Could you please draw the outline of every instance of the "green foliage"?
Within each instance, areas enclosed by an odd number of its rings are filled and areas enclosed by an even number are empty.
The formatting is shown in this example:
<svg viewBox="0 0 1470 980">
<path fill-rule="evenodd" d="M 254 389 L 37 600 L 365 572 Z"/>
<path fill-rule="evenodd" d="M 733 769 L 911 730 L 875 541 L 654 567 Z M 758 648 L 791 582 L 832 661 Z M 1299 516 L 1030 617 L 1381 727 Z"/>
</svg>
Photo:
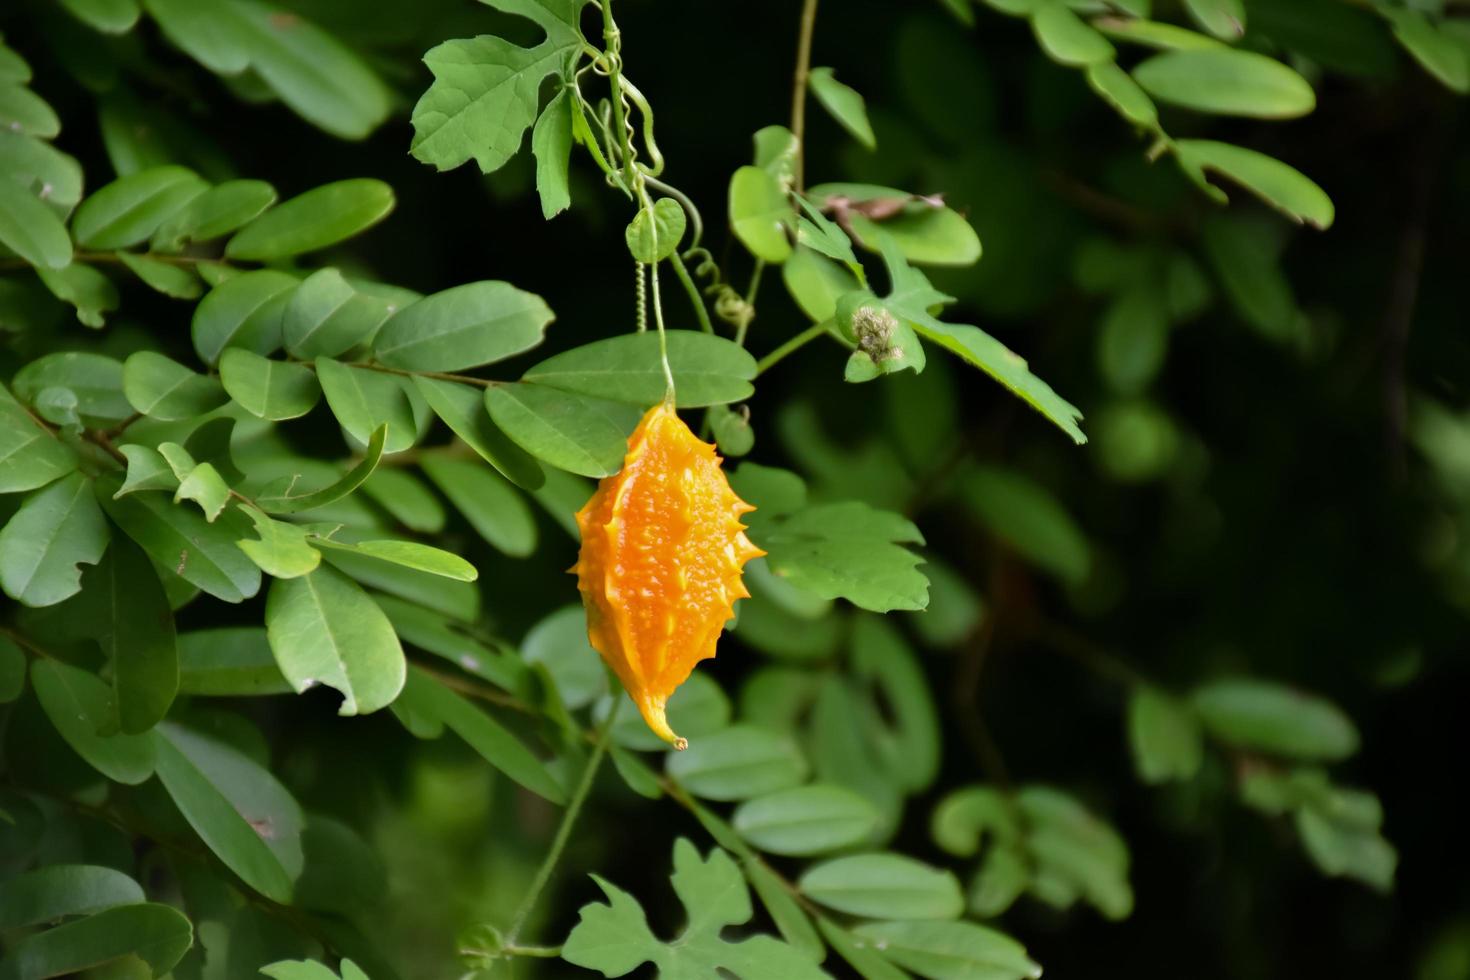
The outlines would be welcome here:
<svg viewBox="0 0 1470 980">
<path fill-rule="evenodd" d="M 0 583 L 0 880 L 0 980 L 60 976 L 349 980 L 657 971 L 662 978 L 1018 979 L 1099 969 L 1069 916 L 1100 914 L 1151 964 L 1217 948 L 1219 975 L 1267 975 L 1282 901 L 1327 905 L 1340 891 L 1304 871 L 1392 891 L 1403 841 L 1442 838 L 1403 786 L 1435 737 L 1408 723 L 1466 608 L 1470 424 L 1462 412 L 1456 293 L 1443 291 L 1438 222 L 1456 220 L 1463 149 L 1432 86 L 1470 91 L 1470 30 L 1452 6 L 1382 2 L 955 0 L 840 12 L 800 4 L 797 71 L 727 54 L 777 49 L 784 29 L 756 8 L 643 10 L 620 1 L 25 0 L 0 12 Z M 654 737 L 594 649 L 569 576 L 590 481 L 619 473 L 640 414 L 667 400 L 728 459 L 757 558 L 719 650 L 668 698 L 683 752 Z M 1334 941 L 1301 939 L 1323 971 L 1408 975 L 1379 933 L 1337 944 L 1344 916 L 1324 914 Z M 1190 848 L 1231 911 L 1158 901 Z M 610 881 L 659 878 L 676 817 L 708 842 L 674 841 L 672 891 L 646 907 Z M 1395 458 L 1345 461 L 1381 396 Z M 1051 651 L 1093 669 L 1095 690 L 1029 672 Z M 565 942 L 547 933 L 590 893 L 584 878 L 554 874 L 561 860 L 601 872 Z M 795 79 L 792 115 L 775 123 L 768 83 Z M 1385 281 L 1393 290 L 1386 323 L 1359 321 Z M 654 104 L 689 128 L 659 147 Z M 473 160 L 485 178 L 439 175 Z M 660 582 L 618 597 L 635 608 Z"/>
</svg>

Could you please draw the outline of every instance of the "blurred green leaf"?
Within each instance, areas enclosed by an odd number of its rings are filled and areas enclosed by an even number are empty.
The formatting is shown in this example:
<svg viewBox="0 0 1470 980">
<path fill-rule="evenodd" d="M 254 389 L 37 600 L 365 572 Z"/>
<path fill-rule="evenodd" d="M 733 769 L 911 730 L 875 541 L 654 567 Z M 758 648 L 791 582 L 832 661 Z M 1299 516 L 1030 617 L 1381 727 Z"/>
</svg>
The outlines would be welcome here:
<svg viewBox="0 0 1470 980">
<path fill-rule="evenodd" d="M 798 885 L 802 893 L 815 902 L 841 912 L 866 917 L 896 917 L 906 919 L 955 919 L 963 912 L 964 904 L 958 883 L 952 874 L 899 854 L 891 853 L 873 853 L 834 858 L 811 867 L 801 875 Z"/>
<path fill-rule="evenodd" d="M 871 150 L 876 148 L 876 140 L 867 116 L 865 103 L 860 93 L 835 79 L 834 69 L 826 67 L 811 68 L 809 82 L 812 93 L 837 122 L 861 144 Z"/>
<path fill-rule="evenodd" d="M 736 725 L 711 734 L 692 739 L 687 749 L 669 756 L 667 766 L 669 774 L 694 796 L 717 800 L 743 800 L 795 786 L 806 776 L 807 766 L 796 746 L 788 739 L 765 729 Z"/>
<path fill-rule="evenodd" d="M 18 182 L 7 179 L 0 182 L 0 243 L 32 265 L 58 270 L 67 266 L 72 260 L 72 243 L 65 226 L 55 213 Z"/>
<path fill-rule="evenodd" d="M 0 883 L 0 929 L 8 930 L 51 922 L 70 916 L 91 914 L 112 907 L 143 902 L 145 898 L 142 888 L 129 876 L 109 867 L 78 864 L 55 864 L 33 869 Z"/>
<path fill-rule="evenodd" d="M 537 532 L 534 516 L 521 493 L 492 470 L 475 461 L 455 459 L 438 456 L 425 456 L 421 462 L 424 473 L 443 492 L 483 539 L 504 553 L 516 557 L 527 557 L 536 550 Z"/>
<path fill-rule="evenodd" d="M 363 492 L 409 530 L 429 534 L 441 532 L 445 526 L 447 515 L 439 500 L 422 480 L 407 469 L 395 467 L 379 467 L 362 486 Z"/>
<path fill-rule="evenodd" d="M 974 513 L 993 533 L 1016 549 L 1026 559 L 1070 584 L 1079 584 L 1088 574 L 1092 564 L 1091 548 L 1083 532 L 1047 488 L 1016 471 L 993 466 L 975 466 L 966 473 L 962 482 L 964 499 Z"/>
<path fill-rule="evenodd" d="M 780 791 L 746 800 L 735 811 L 731 822 L 740 835 L 760 849 L 775 854 L 804 856 L 842 849 L 866 841 L 878 824 L 878 813 L 866 799 L 843 787 L 825 784 L 814 784 Z"/>
<path fill-rule="evenodd" d="M 568 605 L 558 609 L 542 619 L 530 629 L 520 645 L 521 656 L 530 664 L 544 664 L 555 680 L 559 694 L 568 709 L 574 710 L 590 703 L 607 690 L 606 672 L 602 660 L 588 642 L 585 613 L 581 605 Z"/>
<path fill-rule="evenodd" d="M 1201 27 L 1216 37 L 1229 42 L 1238 40 L 1245 35 L 1247 19 L 1245 8 L 1241 0 L 1184 0 L 1185 7 L 1193 20 Z"/>
<path fill-rule="evenodd" d="M 148 731 L 165 716 L 179 688 L 178 654 L 173 614 L 159 576 L 144 551 L 124 537 L 113 541 L 100 564 L 84 577 L 87 631 L 96 638 L 111 668 L 116 718 L 123 733 L 138 734 Z"/>
<path fill-rule="evenodd" d="M 160 725 L 152 737 L 158 775 L 170 798 L 207 847 L 250 887 L 278 903 L 289 903 L 293 882 L 302 870 L 301 834 L 303 819 L 299 805 L 271 773 L 231 746 L 170 722 Z"/>
<path fill-rule="evenodd" d="M 1193 706 L 1207 730 L 1214 736 L 1236 747 L 1295 758 L 1334 760 L 1352 756 L 1359 748 L 1359 736 L 1352 722 L 1337 706 L 1323 698 L 1268 681 L 1249 678 L 1214 680 L 1195 689 L 1192 698 Z"/>
<path fill-rule="evenodd" d="M 186 266 L 174 264 L 159 258 L 124 251 L 116 253 L 118 260 L 143 282 L 158 292 L 176 299 L 191 300 L 199 298 L 203 291 L 203 286 L 198 276 Z"/>
<path fill-rule="evenodd" d="M 1335 215 L 1334 204 L 1321 188 L 1292 167 L 1264 154 L 1245 148 L 1209 140 L 1178 140 L 1172 147 L 1182 167 L 1202 181 L 1206 170 L 1222 174 L 1249 190 L 1262 200 L 1296 220 L 1324 230 L 1332 225 Z"/>
<path fill-rule="evenodd" d="M 888 921 L 861 924 L 854 928 L 854 935 L 895 963 L 932 980 L 1019 980 L 1040 978 L 1043 969 L 1030 959 L 1021 944 L 999 931 L 969 922 Z"/>
<path fill-rule="evenodd" d="M 83 969 L 108 963 L 133 954 L 142 959 L 153 977 L 164 977 L 191 946 L 193 931 L 189 919 L 171 906 L 152 902 L 117 906 L 27 937 L 14 945 L 0 964 L 0 979 L 11 980 L 72 975 Z"/>
<path fill-rule="evenodd" d="M 1085 22 L 1062 0 L 1042 0 L 1031 14 L 1031 24 L 1039 44 L 1048 57 L 1060 64 L 1071 67 L 1084 67 L 1111 62 L 1116 52 L 1106 38 Z"/>
<path fill-rule="evenodd" d="M 178 635 L 179 693 L 213 697 L 285 694 L 293 690 L 276 665 L 264 628 L 258 626 L 214 628 L 182 633 Z"/>
<path fill-rule="evenodd" d="M 1134 690 L 1128 704 L 1128 732 L 1135 765 L 1141 779 L 1150 784 L 1192 779 L 1200 768 L 1203 756 L 1203 739 L 1198 722 L 1187 707 L 1166 694 L 1153 688 L 1140 686 Z"/>
</svg>

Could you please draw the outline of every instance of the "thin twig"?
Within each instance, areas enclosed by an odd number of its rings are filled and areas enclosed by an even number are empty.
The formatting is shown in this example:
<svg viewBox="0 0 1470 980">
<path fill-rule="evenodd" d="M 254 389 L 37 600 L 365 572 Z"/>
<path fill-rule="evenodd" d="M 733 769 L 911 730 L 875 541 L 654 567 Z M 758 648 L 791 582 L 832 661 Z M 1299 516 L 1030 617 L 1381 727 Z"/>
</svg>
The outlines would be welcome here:
<svg viewBox="0 0 1470 980">
<path fill-rule="evenodd" d="M 805 110 L 810 73 L 811 51 L 818 0 L 804 0 L 801 18 L 796 64 L 794 72 L 791 111 L 791 130 L 795 138 L 796 146 L 793 164 L 793 187 L 799 193 L 804 189 L 805 127 Z"/>
</svg>

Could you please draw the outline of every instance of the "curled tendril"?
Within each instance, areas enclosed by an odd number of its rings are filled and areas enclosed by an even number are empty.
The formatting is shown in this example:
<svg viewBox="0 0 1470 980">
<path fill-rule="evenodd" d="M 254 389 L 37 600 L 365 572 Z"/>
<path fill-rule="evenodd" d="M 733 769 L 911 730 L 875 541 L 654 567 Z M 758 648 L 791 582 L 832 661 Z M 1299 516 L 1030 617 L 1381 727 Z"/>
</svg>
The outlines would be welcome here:
<svg viewBox="0 0 1470 980">
<path fill-rule="evenodd" d="M 646 332 L 648 316 L 647 309 L 647 290 L 643 263 L 635 261 L 636 301 L 637 332 Z"/>
<path fill-rule="evenodd" d="M 664 168 L 664 159 L 658 148 L 654 134 L 654 116 L 650 105 L 639 89 L 625 75 L 620 78 L 622 89 L 638 108 L 643 121 L 643 137 L 652 166 L 646 170 L 648 174 L 655 177 L 662 173 Z M 624 99 L 625 117 L 627 121 L 631 114 L 627 110 L 628 99 Z M 628 121 L 630 144 L 633 131 L 632 122 Z"/>
</svg>

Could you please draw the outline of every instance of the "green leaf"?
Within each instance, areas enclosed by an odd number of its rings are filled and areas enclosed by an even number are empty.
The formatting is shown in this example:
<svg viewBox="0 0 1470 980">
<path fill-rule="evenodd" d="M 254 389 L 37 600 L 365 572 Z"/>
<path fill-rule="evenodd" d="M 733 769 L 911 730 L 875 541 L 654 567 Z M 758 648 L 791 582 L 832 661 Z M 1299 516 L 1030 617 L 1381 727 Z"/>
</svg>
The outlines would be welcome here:
<svg viewBox="0 0 1470 980">
<path fill-rule="evenodd" d="M 338 975 L 322 964 L 311 961 L 280 961 L 261 968 L 260 973 L 275 980 L 338 980 Z M 341 980 L 369 980 L 368 976 L 351 959 L 343 959 L 341 963 Z"/>
<path fill-rule="evenodd" d="M 482 538 L 504 553 L 516 557 L 526 557 L 535 551 L 537 536 L 534 516 L 521 494 L 494 472 L 475 462 L 436 456 L 426 456 L 421 464 L 425 473 L 466 518 Z"/>
<path fill-rule="evenodd" d="M 170 251 L 178 250 L 186 241 L 208 241 L 233 232 L 259 216 L 277 200 L 276 190 L 269 184 L 258 180 L 232 180 L 216 185 L 193 199 L 180 211 L 162 225 L 154 236 L 155 246 Z"/>
<path fill-rule="evenodd" d="M 528 369 L 523 381 L 580 394 L 646 407 L 658 403 L 664 396 L 666 384 L 659 358 L 659 339 L 656 333 L 649 331 L 607 338 L 558 354 Z M 748 352 L 727 339 L 699 332 L 671 330 L 666 333 L 669 361 L 674 376 L 679 408 L 687 408 L 742 401 L 755 392 L 750 382 L 755 377 L 756 361 Z"/>
<path fill-rule="evenodd" d="M 369 341 L 386 320 L 400 309 L 399 302 L 354 289 L 335 268 L 324 268 L 307 277 L 291 295 L 282 315 L 283 344 L 293 356 L 300 358 L 323 356 L 335 357 Z"/>
<path fill-rule="evenodd" d="M 82 202 L 73 219 L 73 231 L 78 244 L 95 250 L 111 250 L 125 248 L 147 240 L 166 221 L 208 189 L 208 184 L 193 171 L 180 166 L 162 166 L 136 172 L 105 185 Z"/>
<path fill-rule="evenodd" d="M 869 736 L 878 748 L 894 782 L 915 793 L 929 788 L 938 774 L 940 762 L 940 722 L 928 681 L 915 655 L 897 630 L 885 620 L 862 616 L 855 625 L 851 645 L 852 673 L 856 679 L 869 681 L 889 723 L 872 726 Z"/>
<path fill-rule="evenodd" d="M 20 492 L 41 487 L 75 470 L 78 464 L 75 453 L 36 421 L 14 397 L 4 385 L 0 385 L 0 494 Z"/>
<path fill-rule="evenodd" d="M 43 710 L 69 746 L 93 768 L 115 782 L 133 785 L 143 783 L 153 774 L 155 763 L 154 747 L 149 736 L 121 734 L 98 734 L 113 722 L 116 713 L 107 685 L 91 673 L 54 660 L 36 660 L 31 667 L 31 682 Z"/>
<path fill-rule="evenodd" d="M 28 606 L 50 606 L 80 592 L 81 564 L 96 565 L 107 548 L 110 534 L 92 491 L 91 481 L 74 472 L 29 495 L 0 532 L 0 585 L 6 594 Z"/>
<path fill-rule="evenodd" d="M 1115 40 L 1161 50 L 1211 50 L 1223 48 L 1223 44 L 1214 38 L 1176 25 L 1132 17 L 1098 17 L 1091 21 L 1092 26 L 1105 35 Z"/>
<path fill-rule="evenodd" d="M 231 399 L 253 415 L 267 420 L 276 421 L 300 417 L 312 409 L 322 393 L 313 371 L 301 364 L 269 359 L 242 348 L 228 348 L 222 354 L 219 362 L 220 382 Z"/>
<path fill-rule="evenodd" d="M 585 612 L 581 604 L 564 606 L 539 621 L 526 635 L 520 646 L 521 657 L 528 663 L 544 665 L 555 681 L 559 695 L 569 711 L 581 708 L 606 692 L 607 686 L 606 672 L 600 657 L 588 642 Z"/>
<path fill-rule="evenodd" d="M 1424 69 L 1451 90 L 1460 93 L 1470 92 L 1470 52 L 1460 40 L 1434 23 L 1420 10 L 1382 6 L 1375 8 L 1391 25 L 1395 39 Z"/>
<path fill-rule="evenodd" d="M 492 35 L 446 41 L 428 51 L 423 60 L 436 79 L 414 107 L 411 120 L 415 131 L 411 152 L 416 158 L 441 170 L 453 169 L 473 158 L 485 174 L 500 169 L 518 150 L 525 131 L 536 118 L 540 89 L 549 75 L 567 76 L 585 44 L 577 24 L 586 0 L 494 0 L 493 7 L 534 20 L 545 32 L 545 38 L 533 48 L 522 48 Z"/>
<path fill-rule="evenodd" d="M 994 834 L 1002 844 L 1014 842 L 1021 834 L 1018 813 L 1012 801 L 999 791 L 987 786 L 974 786 L 950 792 L 934 810 L 931 821 L 931 834 L 936 844 L 950 854 L 961 857 L 971 857 L 977 853 L 986 834 Z"/>
<path fill-rule="evenodd" d="M 166 459 L 156 450 L 146 446 L 129 444 L 118 447 L 128 461 L 125 479 L 113 496 L 120 497 L 130 493 L 148 490 L 177 490 L 178 480 Z"/>
<path fill-rule="evenodd" d="M 274 520 L 256 507 L 243 504 L 241 508 L 254 522 L 258 540 L 244 539 L 236 542 L 243 552 L 264 572 L 278 579 L 296 578 L 314 571 L 320 563 L 321 555 L 308 541 L 307 531 L 296 525 Z"/>
<path fill-rule="evenodd" d="M 12 132 L 49 139 L 60 134 L 60 121 L 51 106 L 32 90 L 24 86 L 0 81 L 0 127 Z"/>
<path fill-rule="evenodd" d="M 377 429 L 387 427 L 383 451 L 390 454 L 410 449 L 417 440 L 418 431 L 412 404 L 403 382 L 396 376 L 364 367 L 348 365 L 323 356 L 315 361 L 317 377 L 332 413 L 348 434 L 359 443 L 368 443 Z"/>
<path fill-rule="evenodd" d="M 1030 887 L 1035 896 L 1061 909 L 1070 905 L 1080 896 L 1085 898 L 1110 920 L 1126 919 L 1133 909 L 1133 895 L 1127 879 L 1129 859 L 1126 845 L 1117 832 L 1068 795 L 1050 788 L 1033 786 L 1016 793 L 1016 803 L 1030 827 L 1025 846 L 1035 870 Z"/>
<path fill-rule="evenodd" d="M 1253 150 L 1221 142 L 1202 140 L 1178 140 L 1172 146 L 1182 167 L 1202 181 L 1206 170 L 1222 174 L 1245 188 L 1268 204 L 1299 222 L 1324 230 L 1332 225 L 1335 215 L 1333 202 L 1318 185 L 1287 164 Z"/>
<path fill-rule="evenodd" d="M 0 242 L 31 265 L 56 270 L 66 267 L 72 260 L 72 247 L 71 240 L 60 218 L 43 202 L 31 194 L 26 187 L 14 180 L 0 180 Z"/>
<path fill-rule="evenodd" d="M 239 602 L 256 594 L 260 587 L 260 571 L 234 543 L 244 535 L 240 522 L 231 511 L 211 524 L 196 510 L 175 505 L 162 495 L 150 493 L 133 493 L 115 497 L 122 483 L 113 476 L 99 481 L 98 495 L 109 517 L 160 566 L 215 597 L 227 602 Z"/>
<path fill-rule="evenodd" d="M 143 282 L 155 290 L 176 299 L 187 300 L 197 299 L 203 293 L 203 286 L 197 275 L 187 267 L 173 264 L 158 258 L 122 251 L 116 253 L 118 260 Z"/>
<path fill-rule="evenodd" d="M 1239 748 L 1304 759 L 1338 760 L 1354 755 L 1359 746 L 1359 736 L 1352 722 L 1337 706 L 1323 698 L 1268 681 L 1246 678 L 1212 681 L 1196 689 L 1192 698 L 1194 707 L 1207 730 L 1217 738 Z"/>
<path fill-rule="evenodd" d="M 1200 112 L 1270 119 L 1294 118 L 1310 113 L 1316 106 L 1315 94 L 1310 84 L 1289 67 L 1264 55 L 1225 47 L 1168 51 L 1154 56 L 1133 68 L 1133 76 L 1147 92 L 1161 101 Z"/>
<path fill-rule="evenodd" d="M 1377 798 L 1367 793 L 1330 787 L 1296 810 L 1295 818 L 1296 828 L 1312 861 L 1326 874 L 1354 878 L 1381 892 L 1391 892 L 1398 861 L 1397 850 L 1379 834 L 1383 810 Z"/>
<path fill-rule="evenodd" d="M 227 399 L 217 380 L 199 374 L 163 355 L 152 351 L 140 351 L 130 356 L 123 364 L 123 389 L 129 403 L 141 414 L 164 421 L 192 418 L 206 414 L 223 404 Z"/>
<path fill-rule="evenodd" d="M 568 208 L 571 202 L 568 181 L 569 160 L 573 137 L 573 96 L 565 87 L 553 97 L 537 121 L 532 135 L 532 150 L 536 160 L 536 184 L 544 218 L 549 219 Z"/>
<path fill-rule="evenodd" d="M 320 489 L 296 492 L 295 477 L 288 479 L 285 486 L 277 490 L 273 487 L 256 495 L 256 503 L 270 513 L 298 513 L 320 507 L 348 496 L 371 476 L 381 459 L 387 437 L 387 427 L 385 423 L 376 428 L 368 439 L 363 458 L 338 480 Z"/>
<path fill-rule="evenodd" d="M 831 183 L 810 188 L 807 196 L 822 209 L 846 217 L 848 226 L 866 248 L 880 249 L 886 235 L 907 260 L 922 264 L 954 266 L 971 265 L 981 257 L 982 249 L 979 237 L 963 216 L 931 197 L 919 197 L 897 189 L 876 185 L 845 183 Z"/>
<path fill-rule="evenodd" d="M 404 686 L 405 659 L 396 634 L 386 616 L 361 587 L 334 568 L 323 566 L 300 578 L 277 579 L 271 584 L 266 607 L 266 624 L 271 648 L 283 673 L 298 693 L 323 683 L 343 694 L 340 715 L 368 714 L 392 703 Z"/>
<path fill-rule="evenodd" d="M 1140 686 L 1134 690 L 1128 705 L 1128 732 L 1135 765 L 1141 780 L 1152 784 L 1191 779 L 1199 771 L 1203 757 L 1203 740 L 1199 724 L 1187 707 L 1166 694 L 1153 688 Z"/>
<path fill-rule="evenodd" d="M 105 428 L 134 414 L 123 392 L 123 367 L 121 362 L 103 355 L 79 352 L 63 352 L 45 355 L 27 364 L 16 373 L 12 381 L 12 389 L 18 398 L 34 405 L 43 390 L 54 387 L 67 389 L 76 395 L 78 412 L 83 423 L 89 427 Z"/>
<path fill-rule="evenodd" d="M 232 237 L 225 249 L 225 257 L 236 260 L 262 261 L 286 258 L 321 249 L 357 235 L 381 221 L 392 211 L 396 201 L 392 189 L 384 182 L 366 177 L 339 181 L 312 189 L 276 206 L 252 221 Z"/>
<path fill-rule="evenodd" d="M 714 436 L 717 447 L 727 457 L 737 457 L 746 455 L 753 449 L 755 440 L 754 431 L 750 423 L 749 411 L 744 409 L 734 410 L 722 405 L 710 407 L 706 414 L 707 423 Z"/>
<path fill-rule="evenodd" d="M 856 501 L 812 506 L 757 534 L 758 544 L 769 551 L 767 562 L 774 573 L 797 586 L 826 599 L 845 598 L 859 606 L 877 611 L 897 609 L 922 609 L 927 603 L 927 580 L 915 568 L 922 560 L 902 546 L 907 543 L 923 544 L 923 537 L 912 523 L 897 514 L 876 510 Z"/>
<path fill-rule="evenodd" d="M 977 465 L 963 479 L 963 491 L 966 502 L 984 525 L 1032 563 L 1071 584 L 1079 584 L 1087 577 L 1092 565 L 1091 548 L 1082 531 L 1048 489 L 1013 469 Z"/>
<path fill-rule="evenodd" d="M 214 288 L 201 300 L 194 313 L 191 330 L 195 351 L 206 364 L 214 367 L 226 347 L 241 347 L 259 354 L 269 354 L 281 345 L 281 318 L 286 303 L 298 281 L 294 276 L 273 270 L 265 269 L 243 273 L 227 280 Z"/>
<path fill-rule="evenodd" d="M 833 118 L 861 144 L 871 150 L 876 148 L 876 139 L 868 119 L 864 101 L 860 93 L 835 79 L 833 68 L 819 67 L 810 70 L 809 83 L 812 93 Z"/>
<path fill-rule="evenodd" d="M 893 965 L 879 954 L 873 951 L 868 944 L 858 940 L 850 933 L 825 917 L 818 916 L 817 923 L 822 935 L 836 952 L 865 980 L 908 980 L 909 974 Z"/>
<path fill-rule="evenodd" d="M 1112 62 L 1116 52 L 1106 38 L 1085 22 L 1062 0 L 1048 0 L 1039 4 L 1031 16 L 1032 28 L 1044 53 L 1055 62 L 1070 67 L 1083 67 Z"/>
<path fill-rule="evenodd" d="M 859 289 L 861 285 L 849 270 L 807 247 L 797 249 L 782 267 L 783 282 L 801 310 L 815 323 L 836 317 L 838 299 Z"/>
<path fill-rule="evenodd" d="M 0 931 L 53 922 L 65 917 L 95 913 L 112 907 L 143 902 L 145 898 L 142 888 L 128 875 L 109 867 L 81 864 L 53 864 L 21 873 L 0 883 Z"/>
<path fill-rule="evenodd" d="M 53 295 L 74 307 L 78 321 L 89 327 L 96 329 L 105 325 L 105 314 L 117 309 L 119 301 L 117 290 L 110 279 L 98 270 L 88 265 L 74 263 L 58 270 L 38 266 L 35 270 L 42 282 Z"/>
<path fill-rule="evenodd" d="M 179 693 L 211 697 L 270 695 L 290 693 L 292 689 L 276 664 L 264 629 L 258 626 L 213 628 L 184 633 L 178 636 L 179 662 Z"/>
<path fill-rule="evenodd" d="M 158 776 L 169 796 L 208 848 L 249 886 L 277 903 L 289 903 L 294 879 L 301 873 L 303 862 L 301 839 L 303 816 L 297 802 L 270 772 L 231 746 L 167 721 L 152 735 Z"/>
<path fill-rule="evenodd" d="M 540 297 L 499 281 L 482 281 L 459 286 L 425 297 L 402 310 L 387 321 L 374 339 L 374 356 L 384 365 L 412 371 L 456 371 L 496 362 L 538 345 L 555 315 Z"/>
<path fill-rule="evenodd" d="M 636 424 L 638 412 L 620 403 L 586 397 L 539 385 L 519 383 L 497 385 L 487 389 L 485 397 L 491 418 L 506 435 L 528 453 L 554 466 L 580 475 L 600 478 L 616 472 L 622 465 L 627 439 Z"/>
<path fill-rule="evenodd" d="M 476 389 L 468 385 L 415 376 L 414 382 L 418 390 L 435 413 L 462 440 L 512 482 L 528 490 L 538 489 L 546 478 L 537 462 L 503 433 L 491 419 L 487 405 L 489 391 L 483 395 Z"/>
<path fill-rule="evenodd" d="M 765 126 L 753 135 L 754 151 L 754 165 L 766 171 L 778 180 L 783 189 L 791 189 L 794 179 L 795 162 L 801 144 L 787 127 L 778 125 Z"/>
<path fill-rule="evenodd" d="M 314 545 L 331 549 L 341 549 L 445 578 L 463 582 L 473 582 L 479 577 L 474 566 L 456 554 L 416 542 L 396 540 L 363 540 L 349 543 L 326 536 L 313 535 L 310 540 Z"/>
<path fill-rule="evenodd" d="M 958 882 L 950 872 L 940 870 L 908 857 L 891 853 L 874 853 L 835 858 L 809 868 L 799 879 L 798 887 L 808 898 L 832 909 L 854 915 L 877 918 L 930 919 L 955 919 L 963 912 L 964 904 Z"/>
<path fill-rule="evenodd" d="M 669 756 L 667 765 L 669 774 L 695 796 L 716 800 L 741 800 L 774 792 L 800 784 L 807 774 L 806 764 L 798 749 L 787 739 L 766 729 L 737 725 L 691 741 L 687 750 Z"/>
<path fill-rule="evenodd" d="M 836 785 L 816 784 L 790 789 L 748 800 L 735 810 L 732 821 L 737 832 L 755 846 L 767 852 L 784 855 L 806 856 L 840 849 L 865 842 L 877 827 L 879 814 L 868 801 L 852 791 Z"/>
<path fill-rule="evenodd" d="M 558 805 L 565 802 L 565 792 L 543 763 L 518 740 L 484 712 L 422 671 L 411 669 L 400 701 L 413 713 L 436 720 L 452 730 L 493 766 L 521 786 Z"/>
<path fill-rule="evenodd" d="M 735 234 L 751 253 L 763 261 L 778 264 L 783 262 L 792 254 L 792 239 L 795 233 L 796 214 L 780 182 L 768 171 L 756 166 L 743 166 L 735 171 L 729 187 L 728 202 L 731 226 Z"/>
<path fill-rule="evenodd" d="M 193 942 L 193 931 L 189 919 L 171 906 L 151 902 L 117 906 L 27 937 L 13 945 L 0 968 L 0 980 L 28 980 L 32 978 L 76 975 L 77 971 L 133 956 L 145 963 L 149 976 L 164 977 L 183 956 Z"/>
<path fill-rule="evenodd" d="M 1104 316 L 1098 335 L 1098 356 L 1100 373 L 1114 390 L 1126 394 L 1140 394 L 1157 375 L 1167 354 L 1170 323 L 1165 294 L 1151 281 L 1144 281 L 1125 288 L 1109 306 Z"/>
<path fill-rule="evenodd" d="M 0 171 L 9 175 L 24 191 L 29 188 L 39 189 L 49 187 L 51 192 L 44 199 L 51 207 L 53 215 L 59 218 L 67 215 L 82 197 L 83 176 L 80 165 L 75 158 L 58 150 L 48 142 L 21 134 L 0 130 Z"/>
<path fill-rule="evenodd" d="M 1112 61 L 1108 60 L 1089 65 L 1085 73 L 1089 86 L 1126 119 L 1135 125 L 1150 130 L 1156 129 L 1158 124 L 1158 114 L 1156 106 L 1134 79 Z"/>
<path fill-rule="evenodd" d="M 625 230 L 625 241 L 635 261 L 647 264 L 657 263 L 675 253 L 687 227 L 684 209 L 672 198 L 661 198 L 653 204 L 652 213 L 646 208 L 640 209 Z"/>
<path fill-rule="evenodd" d="M 147 555 L 128 539 L 114 540 L 99 566 L 86 577 L 87 630 L 95 636 L 111 667 L 116 717 L 124 734 L 139 734 L 149 730 L 166 715 L 179 687 L 179 672 L 174 620 L 162 583 Z"/>
<path fill-rule="evenodd" d="M 999 931 L 968 922 L 904 921 L 863 923 L 852 930 L 864 943 L 899 965 L 932 980 L 1033 980 L 1042 976 L 1042 968 L 1030 959 L 1022 945 Z"/>
<path fill-rule="evenodd" d="M 749 894 L 732 857 L 717 847 L 703 860 L 690 842 L 680 837 L 674 848 L 675 870 L 670 880 L 689 918 L 676 943 L 664 943 L 652 934 L 642 907 L 630 894 L 594 875 L 609 904 L 590 903 L 579 910 L 579 920 L 562 949 L 563 960 L 610 977 L 625 976 L 647 961 L 653 963 L 664 980 L 699 980 L 716 974 L 733 976 L 743 980 L 815 980 L 829 976 L 797 949 L 767 935 L 756 935 L 733 943 L 721 939 L 723 929 L 747 922 L 753 914 Z"/>
<path fill-rule="evenodd" d="M 1185 6 L 1193 20 L 1201 27 L 1216 37 L 1228 42 L 1235 42 L 1244 36 L 1246 29 L 1246 11 L 1242 0 L 1184 0 Z"/>
</svg>

